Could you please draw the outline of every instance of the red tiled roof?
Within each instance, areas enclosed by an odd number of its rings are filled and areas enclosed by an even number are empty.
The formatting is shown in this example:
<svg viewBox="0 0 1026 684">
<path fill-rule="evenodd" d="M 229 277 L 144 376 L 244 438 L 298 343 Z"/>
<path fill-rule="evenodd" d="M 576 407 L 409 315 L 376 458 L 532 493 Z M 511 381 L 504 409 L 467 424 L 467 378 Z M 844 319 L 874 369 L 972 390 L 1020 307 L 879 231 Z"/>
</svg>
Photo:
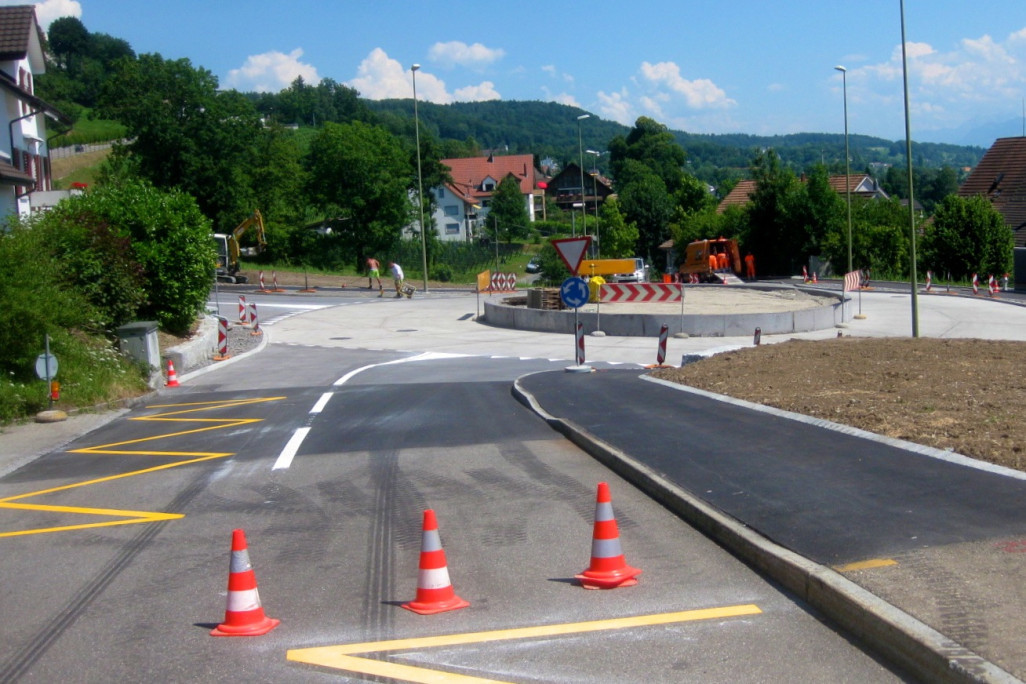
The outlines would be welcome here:
<svg viewBox="0 0 1026 684">
<path fill-rule="evenodd" d="M 728 206 L 743 206 L 749 203 L 751 196 L 756 190 L 757 184 L 755 180 L 744 179 L 737 182 L 737 184 L 720 203 L 717 208 L 717 213 L 723 213 Z"/>
<path fill-rule="evenodd" d="M 1015 247 L 1026 247 L 1026 137 L 998 138 L 958 190 L 958 195 L 964 197 L 979 195 L 987 197 L 995 208 L 1003 215 L 1005 223 L 1013 230 Z"/>
<path fill-rule="evenodd" d="M 747 204 L 757 187 L 756 180 L 741 180 L 720 203 L 717 208 L 717 213 L 722 213 L 729 205 L 743 206 Z M 880 196 L 887 197 L 873 177 L 867 174 L 849 174 L 850 190 L 853 196 L 872 198 Z M 841 195 L 847 194 L 846 175 L 829 176 L 829 186 Z"/>
<path fill-rule="evenodd" d="M 35 23 L 34 5 L 0 7 L 0 60 L 20 59 L 26 56 L 28 52 L 30 36 L 33 29 L 40 30 Z"/>
<path fill-rule="evenodd" d="M 519 181 L 522 194 L 530 194 L 535 190 L 536 178 L 532 154 L 515 155 L 446 159 L 440 161 L 448 167 L 455 186 L 461 195 L 467 194 L 477 197 L 489 197 L 493 192 L 480 190 L 481 184 L 487 178 L 493 178 L 497 186 L 508 174 L 514 175 Z"/>
</svg>

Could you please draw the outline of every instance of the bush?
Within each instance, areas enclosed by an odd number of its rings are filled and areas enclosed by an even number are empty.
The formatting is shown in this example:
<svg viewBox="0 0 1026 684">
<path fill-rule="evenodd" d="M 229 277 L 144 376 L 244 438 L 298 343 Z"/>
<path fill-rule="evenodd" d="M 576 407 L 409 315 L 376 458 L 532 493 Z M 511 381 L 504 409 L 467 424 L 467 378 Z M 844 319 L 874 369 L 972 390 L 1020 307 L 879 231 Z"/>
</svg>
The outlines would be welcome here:
<svg viewBox="0 0 1026 684">
<path fill-rule="evenodd" d="M 437 264 L 430 268 L 430 279 L 440 282 L 451 282 L 454 278 L 454 273 L 452 268 L 447 264 Z"/>
<path fill-rule="evenodd" d="M 136 318 L 155 319 L 165 331 L 178 334 L 188 331 L 206 299 L 212 281 L 215 258 L 210 221 L 202 214 L 193 198 L 177 190 L 162 191 L 143 181 L 123 180 L 65 200 L 54 212 L 57 216 L 52 220 L 76 218 L 93 227 L 109 227 L 112 241 L 126 240 L 131 244 L 133 258 L 142 268 L 145 297 L 135 314 Z M 132 266 L 126 262 L 117 278 L 126 277 Z M 117 301 L 117 294 L 105 292 L 101 295 Z M 95 262 L 87 261 L 86 266 L 94 266 Z"/>
</svg>

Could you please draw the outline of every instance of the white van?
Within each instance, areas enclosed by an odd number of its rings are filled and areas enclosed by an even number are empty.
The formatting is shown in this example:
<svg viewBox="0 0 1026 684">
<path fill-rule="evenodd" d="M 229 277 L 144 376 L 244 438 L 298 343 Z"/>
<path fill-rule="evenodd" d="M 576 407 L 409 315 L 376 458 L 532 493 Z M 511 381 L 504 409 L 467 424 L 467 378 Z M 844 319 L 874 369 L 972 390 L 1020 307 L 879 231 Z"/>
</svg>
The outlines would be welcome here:
<svg viewBox="0 0 1026 684">
<path fill-rule="evenodd" d="M 609 281 L 614 283 L 635 282 L 641 283 L 649 281 L 649 267 L 642 258 L 634 258 L 635 265 L 635 269 L 632 273 L 616 274 L 610 276 Z"/>
</svg>

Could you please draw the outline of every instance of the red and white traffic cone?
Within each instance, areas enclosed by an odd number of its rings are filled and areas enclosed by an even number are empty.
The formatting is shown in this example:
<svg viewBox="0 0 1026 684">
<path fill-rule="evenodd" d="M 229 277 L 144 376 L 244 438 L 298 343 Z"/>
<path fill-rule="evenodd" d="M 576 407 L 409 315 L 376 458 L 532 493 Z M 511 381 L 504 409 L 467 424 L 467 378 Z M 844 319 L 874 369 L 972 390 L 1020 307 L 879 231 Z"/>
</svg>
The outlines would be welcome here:
<svg viewBox="0 0 1026 684">
<path fill-rule="evenodd" d="M 813 271 L 811 276 L 812 280 L 812 284 L 818 284 L 818 279 L 817 272 Z"/>
<path fill-rule="evenodd" d="M 261 605 L 255 574 L 249 559 L 248 551 L 244 530 L 236 529 L 233 533 L 226 608 L 224 621 L 211 631 L 211 636 L 258 636 L 268 633 L 280 624 L 280 620 L 267 617 Z"/>
<path fill-rule="evenodd" d="M 445 553 L 441 543 L 435 514 L 433 510 L 426 509 L 423 518 L 423 532 L 420 556 L 416 600 L 401 604 L 403 608 L 419 614 L 433 614 L 467 607 L 471 604 L 455 594 L 449 577 Z"/>
<path fill-rule="evenodd" d="M 607 483 L 603 482 L 598 484 L 590 566 L 576 577 L 585 589 L 607 589 L 637 585 L 637 577 L 642 571 L 627 565 L 620 543 L 618 529 L 611 503 L 610 491 Z"/>
<path fill-rule="evenodd" d="M 167 376 L 166 387 L 179 387 L 180 385 L 172 360 L 168 358 L 167 365 Z"/>
</svg>

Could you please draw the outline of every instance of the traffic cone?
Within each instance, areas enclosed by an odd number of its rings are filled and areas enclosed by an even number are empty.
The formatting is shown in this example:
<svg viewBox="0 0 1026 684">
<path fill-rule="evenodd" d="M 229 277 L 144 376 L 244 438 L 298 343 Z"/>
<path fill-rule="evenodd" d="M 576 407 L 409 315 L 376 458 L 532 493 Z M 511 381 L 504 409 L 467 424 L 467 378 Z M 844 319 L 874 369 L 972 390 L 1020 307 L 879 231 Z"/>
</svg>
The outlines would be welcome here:
<svg viewBox="0 0 1026 684">
<path fill-rule="evenodd" d="M 172 360 L 168 358 L 167 367 L 167 378 L 166 387 L 178 387 L 180 386 L 174 366 Z"/>
<path fill-rule="evenodd" d="M 610 491 L 607 483 L 603 482 L 598 484 L 590 566 L 580 574 L 575 576 L 585 589 L 605 589 L 632 586 L 638 583 L 636 578 L 642 571 L 627 565 L 626 561 L 621 549 L 618 528 L 612 508 Z"/>
<path fill-rule="evenodd" d="M 423 532 L 419 566 L 417 593 L 415 600 L 401 604 L 404 608 L 422 615 L 433 614 L 467 607 L 471 604 L 455 594 L 448 573 L 445 554 L 441 544 L 434 510 L 426 509 L 423 518 Z"/>
<path fill-rule="evenodd" d="M 255 576 L 249 557 L 244 530 L 237 529 L 233 531 L 227 602 L 224 622 L 211 631 L 211 636 L 258 636 L 268 633 L 280 624 L 280 620 L 267 617 L 264 613 L 260 600 Z"/>
</svg>

